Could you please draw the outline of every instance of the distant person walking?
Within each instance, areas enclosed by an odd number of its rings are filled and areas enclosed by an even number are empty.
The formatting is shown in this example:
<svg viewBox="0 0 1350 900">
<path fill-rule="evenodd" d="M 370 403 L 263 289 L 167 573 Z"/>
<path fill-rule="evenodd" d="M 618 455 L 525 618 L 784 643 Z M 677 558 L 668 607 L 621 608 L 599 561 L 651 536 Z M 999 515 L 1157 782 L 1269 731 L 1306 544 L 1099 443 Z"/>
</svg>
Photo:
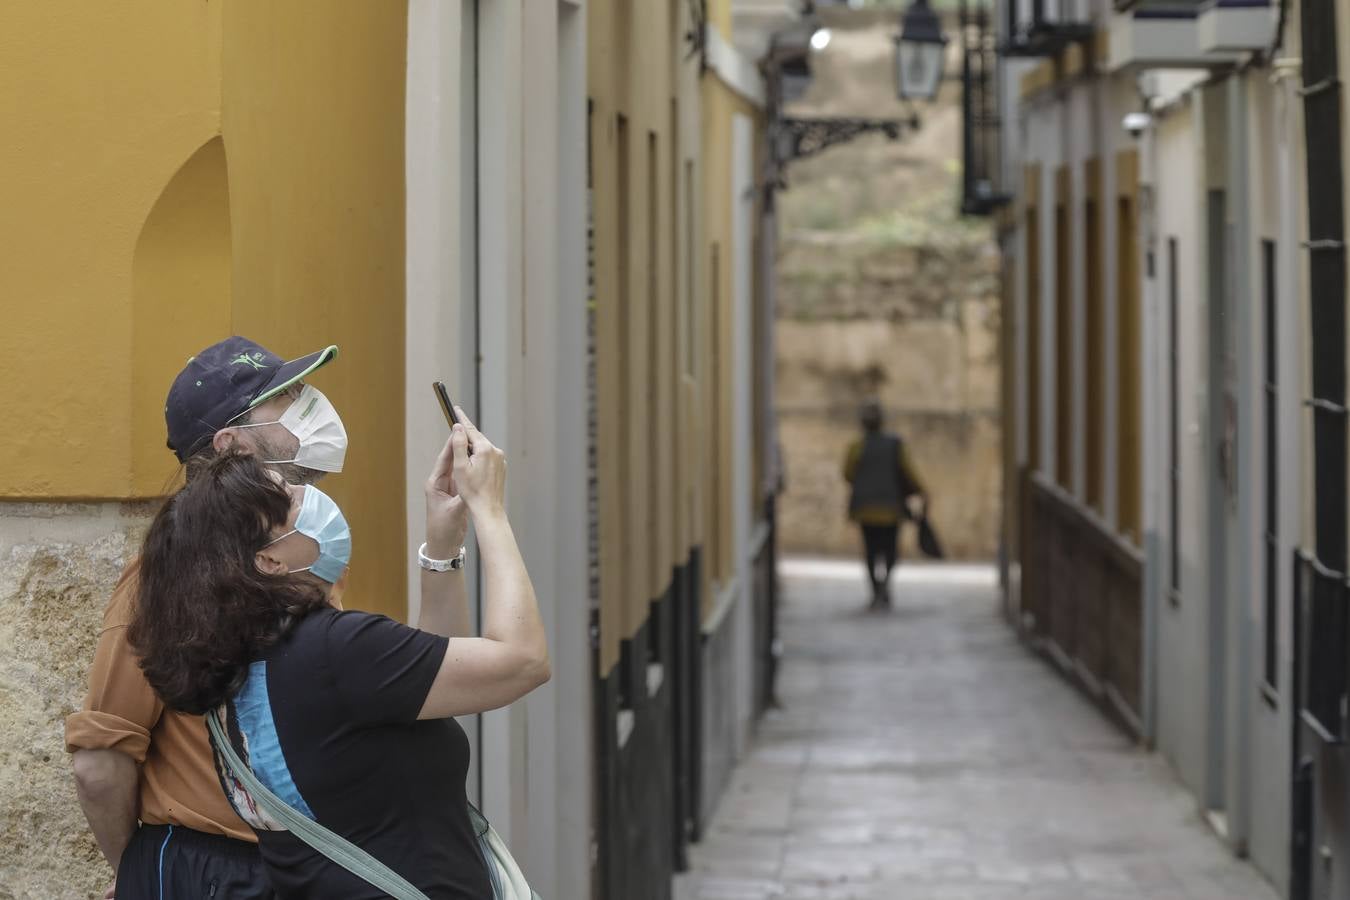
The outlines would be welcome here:
<svg viewBox="0 0 1350 900">
<path fill-rule="evenodd" d="M 852 486 L 848 510 L 850 519 L 860 525 L 864 547 L 864 558 L 872 588 L 871 609 L 889 608 L 891 601 L 888 586 L 889 576 L 898 561 L 898 531 L 903 519 L 917 516 L 910 503 L 918 500 L 921 515 L 926 518 L 929 507 L 929 499 L 910 462 L 902 438 L 883 429 L 883 417 L 880 405 L 873 401 L 863 404 L 860 414 L 864 435 L 849 445 L 843 468 L 844 477 Z"/>
</svg>

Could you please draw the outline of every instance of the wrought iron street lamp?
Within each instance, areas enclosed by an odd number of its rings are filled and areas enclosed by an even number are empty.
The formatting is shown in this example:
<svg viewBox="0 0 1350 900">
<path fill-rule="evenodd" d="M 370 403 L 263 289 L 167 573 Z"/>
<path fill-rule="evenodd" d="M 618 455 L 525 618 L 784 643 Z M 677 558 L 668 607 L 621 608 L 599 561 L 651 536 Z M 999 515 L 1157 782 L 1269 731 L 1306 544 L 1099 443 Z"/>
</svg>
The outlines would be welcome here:
<svg viewBox="0 0 1350 900">
<path fill-rule="evenodd" d="M 896 46 L 895 61 L 896 89 L 900 99 L 930 101 L 935 99 L 943 73 L 947 37 L 942 31 L 940 19 L 926 0 L 914 0 L 902 18 L 901 33 L 894 38 Z"/>
</svg>

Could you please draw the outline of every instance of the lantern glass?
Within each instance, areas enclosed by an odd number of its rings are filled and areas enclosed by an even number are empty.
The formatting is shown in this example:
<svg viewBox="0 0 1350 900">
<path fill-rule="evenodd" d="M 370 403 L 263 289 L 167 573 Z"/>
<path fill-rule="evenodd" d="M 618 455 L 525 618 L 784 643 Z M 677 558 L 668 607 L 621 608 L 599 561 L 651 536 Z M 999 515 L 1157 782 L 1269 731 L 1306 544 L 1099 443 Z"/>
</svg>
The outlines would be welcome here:
<svg viewBox="0 0 1350 900">
<path fill-rule="evenodd" d="M 902 37 L 898 42 L 895 60 L 897 89 L 900 98 L 929 101 L 936 97 L 942 74 L 945 46 L 944 42 L 908 40 Z"/>
</svg>

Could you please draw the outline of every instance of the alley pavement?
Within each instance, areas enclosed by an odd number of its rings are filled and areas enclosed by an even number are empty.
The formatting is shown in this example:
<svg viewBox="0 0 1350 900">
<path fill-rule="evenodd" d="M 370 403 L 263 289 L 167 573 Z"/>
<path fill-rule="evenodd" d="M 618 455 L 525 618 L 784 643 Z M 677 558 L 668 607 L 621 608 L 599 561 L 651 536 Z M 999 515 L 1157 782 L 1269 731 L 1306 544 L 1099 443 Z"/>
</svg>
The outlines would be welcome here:
<svg viewBox="0 0 1350 900">
<path fill-rule="evenodd" d="M 1053 900 L 1275 900 L 1275 894 L 1252 867 L 1234 857 L 1209 830 L 1164 761 L 1139 749 L 1045 664 L 1022 647 L 997 613 L 993 570 L 967 567 L 902 567 L 892 584 L 896 607 L 889 613 L 867 613 L 862 565 L 789 559 L 783 565 L 785 659 L 778 684 L 782 709 L 768 715 L 734 776 L 701 843 L 691 848 L 691 871 L 676 880 L 676 900 L 1003 900 L 1008 897 Z"/>
</svg>

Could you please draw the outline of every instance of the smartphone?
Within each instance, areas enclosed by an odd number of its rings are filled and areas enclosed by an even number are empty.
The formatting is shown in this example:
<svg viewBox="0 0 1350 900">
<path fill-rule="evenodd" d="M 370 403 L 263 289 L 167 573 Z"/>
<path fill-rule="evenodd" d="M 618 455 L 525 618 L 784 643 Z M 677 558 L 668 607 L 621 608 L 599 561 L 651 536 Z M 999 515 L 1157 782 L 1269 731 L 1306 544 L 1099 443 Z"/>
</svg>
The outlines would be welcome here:
<svg viewBox="0 0 1350 900">
<path fill-rule="evenodd" d="M 460 424 L 459 420 L 444 384 L 439 381 L 434 381 L 432 386 L 447 422 L 452 429 L 454 424 Z M 468 454 L 473 456 L 472 445 L 468 449 Z"/>
<path fill-rule="evenodd" d="M 447 422 L 450 427 L 460 423 L 449 396 L 446 388 L 443 382 L 438 381 L 434 381 L 432 386 Z"/>
</svg>

